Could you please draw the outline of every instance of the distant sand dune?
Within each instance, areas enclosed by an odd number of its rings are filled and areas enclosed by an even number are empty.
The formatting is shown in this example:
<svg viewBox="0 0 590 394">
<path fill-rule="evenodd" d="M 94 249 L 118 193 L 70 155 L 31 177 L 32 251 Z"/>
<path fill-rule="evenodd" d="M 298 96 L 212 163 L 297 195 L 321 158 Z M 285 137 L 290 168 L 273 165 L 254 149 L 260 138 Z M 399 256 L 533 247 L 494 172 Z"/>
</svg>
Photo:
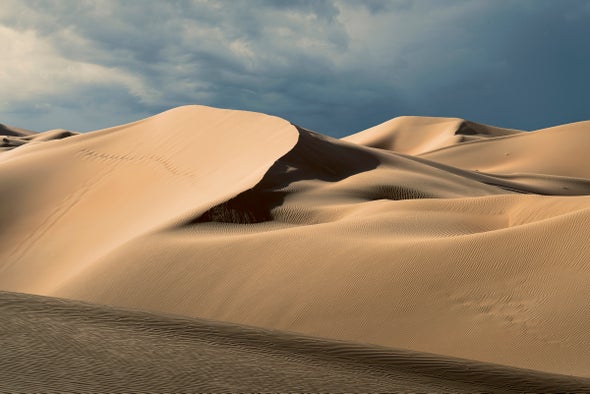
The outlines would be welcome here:
<svg viewBox="0 0 590 394">
<path fill-rule="evenodd" d="M 19 137 L 26 136 L 33 134 L 34 135 L 35 133 L 31 131 L 6 125 L 0 123 L 0 135 L 3 136 L 15 136 Z"/>
<path fill-rule="evenodd" d="M 483 172 L 501 174 L 520 173 L 550 175 L 579 178 L 587 180 L 590 178 L 590 167 L 579 160 L 590 150 L 590 121 L 554 127 L 533 132 L 516 134 L 498 138 L 477 141 L 467 144 L 459 144 L 424 153 L 420 155 L 428 159 L 466 169 L 478 169 Z"/>
<path fill-rule="evenodd" d="M 590 168 L 585 157 L 590 149 L 590 121 L 531 132 L 503 129 L 453 118 L 400 117 L 340 140 L 297 127 L 282 119 L 261 114 L 187 105 L 135 123 L 84 134 L 57 130 L 31 135 L 7 135 L 22 142 L 0 151 L 0 290 L 67 298 L 100 304 L 208 319 L 320 337 L 463 358 L 553 373 L 590 377 L 590 253 Z"/>
<path fill-rule="evenodd" d="M 518 130 L 504 129 L 475 123 L 456 118 L 421 117 L 413 116 L 401 116 L 388 121 L 363 131 L 344 138 L 343 140 L 371 147 L 395 151 L 401 153 L 416 155 L 465 142 L 518 134 L 524 133 Z"/>
</svg>

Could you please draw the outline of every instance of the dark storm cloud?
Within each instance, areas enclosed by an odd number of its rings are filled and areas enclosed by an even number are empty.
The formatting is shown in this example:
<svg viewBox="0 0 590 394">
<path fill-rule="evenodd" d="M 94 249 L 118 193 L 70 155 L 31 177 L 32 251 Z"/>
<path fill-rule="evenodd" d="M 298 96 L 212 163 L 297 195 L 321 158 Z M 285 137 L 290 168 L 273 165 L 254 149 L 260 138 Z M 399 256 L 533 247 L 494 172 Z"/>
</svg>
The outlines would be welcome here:
<svg viewBox="0 0 590 394">
<path fill-rule="evenodd" d="M 36 129 L 59 127 L 87 130 L 135 120 L 178 105 L 193 103 L 258 111 L 279 115 L 300 125 L 339 137 L 401 114 L 456 116 L 503 126 L 529 129 L 590 118 L 589 82 L 590 56 L 588 46 L 590 6 L 586 1 L 515 0 L 499 1 L 317 1 L 242 0 L 234 1 L 122 1 L 5 1 L 0 11 L 0 47 L 7 56 L 0 69 L 0 89 L 11 93 L 0 98 L 0 122 Z"/>
</svg>

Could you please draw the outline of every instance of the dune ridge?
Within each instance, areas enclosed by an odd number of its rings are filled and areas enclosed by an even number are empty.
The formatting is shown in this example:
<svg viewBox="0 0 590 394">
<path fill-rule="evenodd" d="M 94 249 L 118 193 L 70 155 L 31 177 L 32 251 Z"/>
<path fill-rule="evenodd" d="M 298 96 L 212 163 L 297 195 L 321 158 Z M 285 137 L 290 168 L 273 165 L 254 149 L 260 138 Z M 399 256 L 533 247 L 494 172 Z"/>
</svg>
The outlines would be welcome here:
<svg viewBox="0 0 590 394">
<path fill-rule="evenodd" d="M 220 321 L 323 338 L 435 354 L 559 374 L 590 377 L 590 321 L 583 316 L 590 316 L 590 245 L 586 239 L 590 216 L 590 169 L 583 160 L 590 145 L 590 121 L 530 132 L 497 128 L 455 118 L 400 117 L 338 141 L 269 115 L 186 105 L 131 124 L 83 134 L 61 130 L 11 137 L 24 141 L 0 151 L 0 195 L 5 202 L 0 209 L 0 290 L 65 298 L 106 305 Z"/>
<path fill-rule="evenodd" d="M 466 142 L 524 133 L 519 130 L 500 128 L 476 123 L 457 118 L 424 117 L 412 116 L 401 116 L 357 133 L 343 138 L 343 140 L 371 147 L 389 150 L 401 153 L 417 155 Z"/>
<path fill-rule="evenodd" d="M 200 107 L 183 107 L 133 124 L 41 143 L 30 143 L 4 153 L 0 186 L 7 201 L 19 201 L 18 209 L 6 204 L 0 212 L 6 234 L 0 238 L 2 289 L 39 292 L 80 268 L 86 261 L 139 235 L 176 220 L 184 214 L 205 210 L 256 184 L 275 159 L 289 149 L 296 141 L 296 131 L 289 123 L 279 119 L 250 113 L 244 114 Z M 47 254 L 60 263 L 49 266 L 43 263 Z M 35 189 L 34 193 L 22 184 L 23 178 Z M 248 139 L 258 140 L 255 144 L 244 145 Z M 37 281 L 30 276 L 35 271 L 41 280 Z M 71 242 L 71 234 L 76 234 L 75 243 Z M 238 123 L 248 119 L 244 128 Z"/>
</svg>

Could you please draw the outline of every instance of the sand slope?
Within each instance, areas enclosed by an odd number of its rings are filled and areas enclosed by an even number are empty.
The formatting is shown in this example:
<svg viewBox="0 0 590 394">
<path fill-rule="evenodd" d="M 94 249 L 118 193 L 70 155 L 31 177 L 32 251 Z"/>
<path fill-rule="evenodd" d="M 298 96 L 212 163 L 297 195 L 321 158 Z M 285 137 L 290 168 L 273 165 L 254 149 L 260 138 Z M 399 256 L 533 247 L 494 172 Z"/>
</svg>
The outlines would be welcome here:
<svg viewBox="0 0 590 394">
<path fill-rule="evenodd" d="M 530 132 L 499 128 L 453 118 L 400 117 L 347 137 L 344 140 L 372 147 L 394 151 L 398 153 L 415 155 L 431 161 L 493 176 L 495 179 L 508 180 L 529 188 L 529 191 L 544 194 L 584 195 L 590 192 L 590 167 L 580 160 L 590 148 L 590 122 L 581 122 Z"/>
<path fill-rule="evenodd" d="M 145 313 L 21 294 L 0 292 L 0 328 L 4 334 L 0 338 L 0 390 L 8 392 L 164 392 L 456 392 L 523 392 L 590 391 L 590 379 L 574 378 L 401 350 L 323 340 L 216 322 Z"/>
<path fill-rule="evenodd" d="M 492 127 L 450 118 L 398 118 L 339 141 L 298 127 L 282 119 L 254 113 L 191 106 L 178 108 L 136 123 L 61 139 L 37 138 L 0 154 L 0 257 L 0 289 L 229 322 L 320 337 L 438 354 L 568 375 L 590 376 L 590 279 L 588 231 L 590 220 L 590 170 L 584 160 L 590 138 L 590 123 L 584 122 L 529 133 Z"/>
<path fill-rule="evenodd" d="M 0 239 L 0 289 L 43 293 L 103 254 L 137 236 L 174 221 L 184 215 L 202 211 L 256 184 L 276 158 L 288 151 L 296 142 L 297 130 L 286 121 L 259 114 L 234 112 L 200 107 L 183 107 L 132 124 L 68 138 L 27 144 L 2 154 L 0 161 L 0 194 L 7 203 L 0 206 L 0 220 L 3 224 Z"/>
<path fill-rule="evenodd" d="M 0 135 L 3 136 L 26 137 L 24 136 L 34 135 L 35 133 L 29 130 L 24 129 L 20 128 L 14 127 L 0 123 Z"/>
<path fill-rule="evenodd" d="M 401 153 L 416 155 L 465 142 L 474 141 L 502 136 L 521 134 L 520 130 L 504 129 L 472 122 L 457 118 L 422 117 L 412 116 L 401 116 L 388 121 L 342 139 L 346 141 L 377 148 L 390 150 Z"/>
</svg>

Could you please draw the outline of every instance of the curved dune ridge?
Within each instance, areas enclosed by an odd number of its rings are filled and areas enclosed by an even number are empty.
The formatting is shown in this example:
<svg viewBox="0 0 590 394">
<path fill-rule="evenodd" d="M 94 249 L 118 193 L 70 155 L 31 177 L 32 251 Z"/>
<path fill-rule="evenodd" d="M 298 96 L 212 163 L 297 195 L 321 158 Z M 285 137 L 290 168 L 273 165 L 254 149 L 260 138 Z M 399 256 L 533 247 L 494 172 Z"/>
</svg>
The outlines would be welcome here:
<svg viewBox="0 0 590 394">
<path fill-rule="evenodd" d="M 440 355 L 552 373 L 590 377 L 590 244 L 587 237 L 590 220 L 590 169 L 584 156 L 590 149 L 590 121 L 530 132 L 502 129 L 453 118 L 400 117 L 340 140 L 301 128 L 282 119 L 258 113 L 186 105 L 128 125 L 82 134 L 59 130 L 36 134 L 4 126 L 0 130 L 6 140 L 0 151 L 0 270 L 0 290 L 72 299 L 93 303 L 212 320 L 323 338 Z"/>
</svg>

